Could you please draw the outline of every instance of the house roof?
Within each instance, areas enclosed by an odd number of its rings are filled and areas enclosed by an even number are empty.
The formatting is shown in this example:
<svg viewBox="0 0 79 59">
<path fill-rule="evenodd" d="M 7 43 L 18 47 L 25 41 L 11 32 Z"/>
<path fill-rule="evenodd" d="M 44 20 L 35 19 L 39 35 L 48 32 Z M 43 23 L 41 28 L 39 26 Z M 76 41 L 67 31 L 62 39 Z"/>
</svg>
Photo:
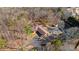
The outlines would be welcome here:
<svg viewBox="0 0 79 59">
<path fill-rule="evenodd" d="M 40 33 L 44 35 L 44 34 L 48 34 L 49 33 L 44 27 L 40 26 L 38 26 L 37 31 L 41 32 Z"/>
</svg>

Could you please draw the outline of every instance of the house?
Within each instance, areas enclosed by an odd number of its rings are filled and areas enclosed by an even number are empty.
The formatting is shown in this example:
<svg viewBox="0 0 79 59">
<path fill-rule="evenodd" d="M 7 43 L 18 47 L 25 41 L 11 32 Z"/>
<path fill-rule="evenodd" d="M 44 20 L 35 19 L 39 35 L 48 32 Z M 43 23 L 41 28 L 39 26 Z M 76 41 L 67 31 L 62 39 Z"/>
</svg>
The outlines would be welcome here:
<svg viewBox="0 0 79 59">
<path fill-rule="evenodd" d="M 38 25 L 37 28 L 36 33 L 39 37 L 44 36 L 50 35 L 49 34 L 49 32 L 45 29 L 46 28 L 40 25 Z"/>
</svg>

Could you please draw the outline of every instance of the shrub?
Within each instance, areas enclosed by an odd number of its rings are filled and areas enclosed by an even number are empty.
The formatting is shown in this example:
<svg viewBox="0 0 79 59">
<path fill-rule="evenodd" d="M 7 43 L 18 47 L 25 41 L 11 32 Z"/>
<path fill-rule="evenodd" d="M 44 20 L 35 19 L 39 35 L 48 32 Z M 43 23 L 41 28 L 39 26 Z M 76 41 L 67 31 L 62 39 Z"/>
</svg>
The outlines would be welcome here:
<svg viewBox="0 0 79 59">
<path fill-rule="evenodd" d="M 5 39 L 0 39 L 0 48 L 4 48 L 6 45 L 7 44 Z"/>
<path fill-rule="evenodd" d="M 35 47 L 30 50 L 34 51 L 38 51 L 38 49 L 39 48 Z"/>
<path fill-rule="evenodd" d="M 32 33 L 32 29 L 30 25 L 24 27 L 24 32 L 29 35 Z"/>
<path fill-rule="evenodd" d="M 62 41 L 61 40 L 57 38 L 58 39 L 55 39 L 50 43 L 54 45 L 55 50 L 59 50 L 60 46 L 62 45 Z"/>
</svg>

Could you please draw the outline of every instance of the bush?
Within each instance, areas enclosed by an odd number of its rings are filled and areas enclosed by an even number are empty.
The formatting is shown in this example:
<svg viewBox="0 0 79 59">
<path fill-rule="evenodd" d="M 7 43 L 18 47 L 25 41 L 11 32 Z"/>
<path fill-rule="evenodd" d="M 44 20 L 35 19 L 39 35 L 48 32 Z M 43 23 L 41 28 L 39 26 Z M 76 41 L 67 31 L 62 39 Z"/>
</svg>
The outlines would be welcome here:
<svg viewBox="0 0 79 59">
<path fill-rule="evenodd" d="M 35 47 L 30 50 L 32 51 L 38 51 L 38 49 L 39 48 Z"/>
<path fill-rule="evenodd" d="M 55 50 L 59 50 L 60 46 L 62 45 L 62 41 L 61 40 L 57 38 L 58 39 L 53 39 L 55 40 L 50 43 L 54 45 L 53 49 L 54 48 Z"/>
<path fill-rule="evenodd" d="M 29 25 L 24 27 L 24 32 L 29 35 L 33 32 L 31 26 Z"/>
<path fill-rule="evenodd" d="M 57 46 L 61 46 L 62 45 L 62 41 L 59 39 L 55 39 L 53 42 L 53 44 Z"/>
<path fill-rule="evenodd" d="M 0 39 L 0 48 L 4 48 L 5 47 L 7 43 L 6 44 L 6 40 L 2 39 Z"/>
</svg>

